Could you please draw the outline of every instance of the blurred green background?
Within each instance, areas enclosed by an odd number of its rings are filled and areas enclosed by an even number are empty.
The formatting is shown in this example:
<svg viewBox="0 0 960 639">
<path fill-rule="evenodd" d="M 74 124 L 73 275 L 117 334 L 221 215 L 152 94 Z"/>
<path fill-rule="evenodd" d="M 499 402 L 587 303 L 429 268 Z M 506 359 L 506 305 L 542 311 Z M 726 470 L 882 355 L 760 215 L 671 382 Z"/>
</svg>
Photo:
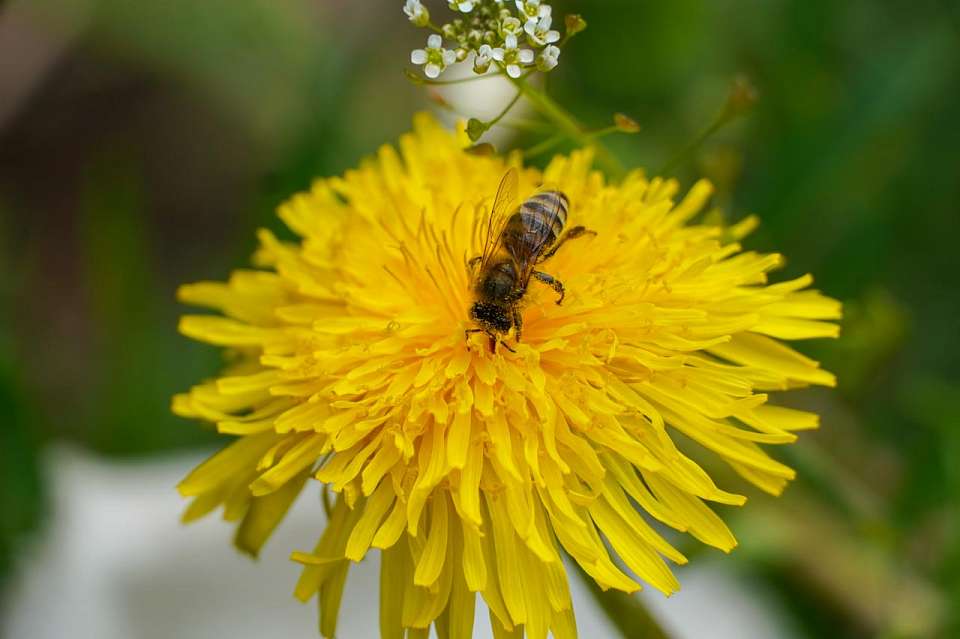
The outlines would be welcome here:
<svg viewBox="0 0 960 639">
<path fill-rule="evenodd" d="M 823 429 L 774 454 L 799 468 L 800 478 L 779 501 L 752 493 L 750 508 L 724 511 L 742 544 L 726 563 L 773 594 L 796 616 L 795 625 L 811 637 L 960 637 L 960 294 L 955 280 L 960 272 L 960 6 L 948 1 L 708 0 L 571 2 L 555 2 L 555 12 L 580 11 L 591 26 L 571 44 L 550 80 L 550 92 L 589 125 L 603 127 L 616 110 L 631 114 L 644 128 L 640 134 L 609 142 L 628 166 L 660 167 L 713 119 L 738 72 L 749 76 L 761 97 L 750 116 L 724 129 L 675 171 L 687 187 L 701 174 L 718 184 L 716 200 L 732 221 L 757 212 L 763 224 L 747 241 L 748 248 L 783 252 L 790 259 L 782 278 L 813 271 L 818 287 L 847 304 L 841 341 L 800 345 L 841 378 L 837 391 L 805 391 L 787 400 L 822 413 Z M 217 370 L 219 353 L 177 335 L 176 285 L 183 282 L 222 278 L 248 260 L 257 226 L 279 227 L 272 209 L 315 176 L 337 174 L 408 129 L 412 112 L 428 106 L 425 93 L 402 77 L 410 49 L 421 45 L 424 34 L 404 21 L 399 0 L 215 0 L 130 3 L 119 0 L 31 0 L 0 3 L 0 436 L 0 582 L 24 541 L 42 530 L 46 508 L 42 454 L 51 441 L 68 440 L 108 456 L 142 457 L 213 442 L 213 434 L 169 414 L 169 396 Z"/>
</svg>

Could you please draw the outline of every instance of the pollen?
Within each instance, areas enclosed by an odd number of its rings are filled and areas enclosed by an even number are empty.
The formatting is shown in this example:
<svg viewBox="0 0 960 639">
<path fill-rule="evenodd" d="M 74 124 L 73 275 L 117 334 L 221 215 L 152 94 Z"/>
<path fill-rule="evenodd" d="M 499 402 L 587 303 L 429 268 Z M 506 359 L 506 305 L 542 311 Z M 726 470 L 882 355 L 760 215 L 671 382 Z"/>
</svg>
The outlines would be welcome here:
<svg viewBox="0 0 960 639">
<path fill-rule="evenodd" d="M 231 350 L 233 357 L 223 374 L 173 398 L 177 414 L 209 422 L 233 441 L 185 477 L 178 490 L 192 500 L 183 517 L 189 522 L 222 506 L 226 520 L 236 522 L 236 546 L 255 556 L 307 482 L 320 481 L 334 498 L 315 547 L 291 554 L 304 567 L 294 595 L 303 600 L 319 597 L 322 635 L 335 636 L 339 604 L 350 566 L 377 551 L 381 556 L 380 623 L 382 637 L 422 636 L 434 624 L 440 636 L 471 637 L 477 593 L 488 606 L 496 632 L 541 639 L 577 637 L 564 557 L 572 559 L 602 588 L 633 592 L 646 584 L 668 595 L 680 588 L 670 566 L 688 561 L 661 533 L 665 525 L 727 552 L 737 541 L 710 504 L 743 505 L 746 497 L 718 485 L 689 454 L 703 448 L 761 490 L 778 495 L 795 472 L 769 455 L 766 447 L 794 442 L 799 431 L 818 427 L 818 415 L 776 405 L 770 393 L 811 385 L 834 386 L 835 377 L 782 341 L 838 336 L 839 303 L 811 289 L 811 276 L 770 284 L 767 276 L 784 262 L 780 256 L 743 251 L 738 241 L 756 225 L 754 218 L 727 227 L 695 222 L 711 195 L 711 185 L 700 181 L 682 198 L 677 183 L 634 172 L 613 184 L 592 168 L 589 149 L 554 158 L 544 171 L 521 166 L 520 156 L 478 156 L 465 152 L 470 140 L 422 115 L 412 132 L 341 177 L 320 180 L 278 208 L 280 217 L 299 238 L 289 243 L 261 230 L 253 269 L 235 271 L 227 282 L 203 282 L 181 287 L 180 300 L 214 313 L 184 316 L 179 329 L 191 338 Z M 474 295 L 469 262 L 482 251 L 484 225 L 501 178 L 511 166 L 517 170 L 521 199 L 550 183 L 569 198 L 569 222 L 593 230 L 549 259 L 550 270 L 567 288 L 562 306 L 551 288 L 534 280 L 522 302 L 523 338 L 493 350 L 486 335 L 469 333 Z"/>
</svg>

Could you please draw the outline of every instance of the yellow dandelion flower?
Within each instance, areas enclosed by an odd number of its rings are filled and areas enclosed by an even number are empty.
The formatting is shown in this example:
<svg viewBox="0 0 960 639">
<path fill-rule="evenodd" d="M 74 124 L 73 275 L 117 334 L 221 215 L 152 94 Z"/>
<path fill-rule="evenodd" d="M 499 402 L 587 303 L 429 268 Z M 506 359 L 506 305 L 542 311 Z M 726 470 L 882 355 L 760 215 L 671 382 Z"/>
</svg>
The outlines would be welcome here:
<svg viewBox="0 0 960 639">
<path fill-rule="evenodd" d="M 769 493 L 779 493 L 795 471 L 770 457 L 760 445 L 791 443 L 797 431 L 817 427 L 817 415 L 769 404 L 767 392 L 815 384 L 833 386 L 835 377 L 778 340 L 837 336 L 840 304 L 810 289 L 811 277 L 767 285 L 767 273 L 782 264 L 781 256 L 742 252 L 736 241 L 755 225 L 752 219 L 732 227 L 690 223 L 710 196 L 710 185 L 701 181 L 677 203 L 677 183 L 632 173 L 615 185 L 592 169 L 589 150 L 554 159 L 545 171 L 520 167 L 519 157 L 481 157 L 465 153 L 466 136 L 450 134 L 428 116 L 419 116 L 413 132 L 341 178 L 324 179 L 280 207 L 279 216 L 303 240 L 289 244 L 262 230 L 256 270 L 236 271 L 227 283 L 200 283 L 181 287 L 180 300 L 222 313 L 184 316 L 179 329 L 191 338 L 230 349 L 236 355 L 223 375 L 173 399 L 177 414 L 214 422 L 221 433 L 239 437 L 188 475 L 178 489 L 193 500 L 184 516 L 189 521 L 223 505 L 226 519 L 237 522 L 236 545 L 255 555 L 309 479 L 319 480 L 337 496 L 315 550 L 292 554 L 305 567 L 294 594 L 304 601 L 319 596 L 322 634 L 332 638 L 348 568 L 375 548 L 381 551 L 380 625 L 383 638 L 424 637 L 432 623 L 442 637 L 471 637 L 476 593 L 484 597 L 497 636 L 575 638 L 576 628 L 562 555 L 568 555 L 602 587 L 634 592 L 645 582 L 668 595 L 680 588 L 668 564 L 687 561 L 654 527 L 655 520 L 727 552 L 735 546 L 734 536 L 707 502 L 740 506 L 746 498 L 722 489 L 676 443 L 673 432 L 713 452 L 744 478 Z M 465 336 L 473 297 L 468 261 L 480 252 L 485 215 L 508 165 L 519 168 L 519 195 L 524 198 L 548 181 L 568 196 L 570 221 L 597 232 L 567 245 L 549 260 L 550 271 L 567 285 L 563 306 L 550 288 L 534 281 L 523 301 L 524 338 L 494 352 L 483 334 Z"/>
</svg>

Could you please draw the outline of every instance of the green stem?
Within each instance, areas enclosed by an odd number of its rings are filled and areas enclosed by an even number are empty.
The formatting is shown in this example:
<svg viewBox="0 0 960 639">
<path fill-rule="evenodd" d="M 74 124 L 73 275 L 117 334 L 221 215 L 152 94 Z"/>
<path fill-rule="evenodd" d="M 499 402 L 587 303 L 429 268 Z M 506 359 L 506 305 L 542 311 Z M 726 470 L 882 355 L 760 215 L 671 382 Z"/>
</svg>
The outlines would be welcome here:
<svg viewBox="0 0 960 639">
<path fill-rule="evenodd" d="M 525 159 L 528 159 L 536 157 L 550 150 L 565 140 L 567 137 L 563 134 L 557 134 L 527 149 L 523 154 Z"/>
<path fill-rule="evenodd" d="M 730 121 L 730 119 L 721 114 L 712 124 L 705 129 L 689 144 L 676 154 L 664 165 L 659 170 L 655 175 L 664 176 L 691 157 L 705 142 Z"/>
<path fill-rule="evenodd" d="M 733 79 L 725 104 L 715 117 L 713 122 L 700 133 L 690 144 L 675 155 L 659 170 L 658 175 L 664 176 L 688 159 L 713 135 L 727 124 L 747 114 L 758 100 L 758 92 L 747 76 L 740 75 Z"/>
<path fill-rule="evenodd" d="M 486 123 L 488 127 L 492 127 L 502 120 L 505 115 L 513 108 L 522 95 L 522 91 L 518 91 L 514 97 L 508 104 L 495 118 L 491 120 Z"/>
<path fill-rule="evenodd" d="M 476 75 L 464 78 L 449 80 L 440 80 L 420 79 L 420 83 L 427 86 L 441 86 L 462 84 L 490 79 L 504 75 L 500 72 L 481 75 Z"/>
<path fill-rule="evenodd" d="M 587 133 L 587 137 L 592 140 L 595 140 L 621 131 L 620 127 L 615 125 Z"/>
<path fill-rule="evenodd" d="M 567 137 L 584 147 L 593 147 L 596 151 L 598 160 L 603 163 L 614 178 L 620 178 L 624 173 L 624 169 L 615 156 L 601 143 L 594 139 L 583 128 L 575 118 L 543 92 L 533 87 L 523 77 L 511 80 L 521 93 L 527 97 L 533 107 L 547 119 L 554 123 Z"/>
<path fill-rule="evenodd" d="M 578 141 L 586 141 L 585 134 L 576 119 L 545 94 L 531 86 L 523 77 L 518 79 L 511 79 L 520 92 L 527 96 L 533 106 L 562 130 L 570 137 Z"/>
<path fill-rule="evenodd" d="M 611 588 L 604 592 L 590 576 L 577 567 L 579 575 L 589 590 L 594 599 L 603 610 L 610 621 L 618 630 L 624 639 L 669 639 L 669 635 L 652 616 L 636 595 L 627 594 Z"/>
<path fill-rule="evenodd" d="M 543 133 L 548 133 L 554 130 L 549 123 L 541 121 L 522 118 L 511 117 L 507 120 L 501 122 L 499 126 L 507 127 L 520 130 Z"/>
</svg>

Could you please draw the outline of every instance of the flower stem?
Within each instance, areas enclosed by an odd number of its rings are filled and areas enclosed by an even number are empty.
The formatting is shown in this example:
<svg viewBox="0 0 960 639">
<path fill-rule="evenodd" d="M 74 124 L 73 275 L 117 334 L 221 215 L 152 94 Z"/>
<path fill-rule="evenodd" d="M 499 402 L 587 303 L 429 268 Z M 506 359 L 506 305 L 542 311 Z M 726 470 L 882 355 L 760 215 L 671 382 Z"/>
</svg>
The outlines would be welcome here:
<svg viewBox="0 0 960 639">
<path fill-rule="evenodd" d="M 418 83 L 428 86 L 441 86 L 454 85 L 480 81 L 495 78 L 504 74 L 500 72 L 481 75 L 477 75 L 450 80 L 434 80 L 422 78 L 418 78 Z"/>
<path fill-rule="evenodd" d="M 525 150 L 523 154 L 525 159 L 533 158 L 547 152 L 565 140 L 566 136 L 563 134 L 557 134 Z"/>
<path fill-rule="evenodd" d="M 549 123 L 534 119 L 512 117 L 500 123 L 501 126 L 506 127 L 533 132 L 546 133 L 553 131 L 553 127 Z"/>
<path fill-rule="evenodd" d="M 711 124 L 707 127 L 688 145 L 676 154 L 659 170 L 658 175 L 663 176 L 688 159 L 713 135 L 727 124 L 748 113 L 758 100 L 758 92 L 747 76 L 739 75 L 733 80 L 726 102 Z"/>
<path fill-rule="evenodd" d="M 689 144 L 678 152 L 666 163 L 659 169 L 656 175 L 663 176 L 676 168 L 691 157 L 705 142 L 730 121 L 729 118 L 721 117 L 717 117 L 711 125 L 706 128 Z"/>
<path fill-rule="evenodd" d="M 624 174 L 624 170 L 618 159 L 601 143 L 584 130 L 577 120 L 545 93 L 537 89 L 528 83 L 525 78 L 510 79 L 518 89 L 530 102 L 534 108 L 572 140 L 585 147 L 593 147 L 596 151 L 598 160 L 603 163 L 613 178 L 619 178 Z"/>
<path fill-rule="evenodd" d="M 595 140 L 613 134 L 623 131 L 617 126 L 616 125 L 608 127 L 587 133 L 587 137 L 592 140 Z"/>
<path fill-rule="evenodd" d="M 494 126 L 504 118 L 508 112 L 512 109 L 523 94 L 522 91 L 518 91 L 514 97 L 502 111 L 494 118 L 486 123 L 490 127 Z"/>
</svg>

